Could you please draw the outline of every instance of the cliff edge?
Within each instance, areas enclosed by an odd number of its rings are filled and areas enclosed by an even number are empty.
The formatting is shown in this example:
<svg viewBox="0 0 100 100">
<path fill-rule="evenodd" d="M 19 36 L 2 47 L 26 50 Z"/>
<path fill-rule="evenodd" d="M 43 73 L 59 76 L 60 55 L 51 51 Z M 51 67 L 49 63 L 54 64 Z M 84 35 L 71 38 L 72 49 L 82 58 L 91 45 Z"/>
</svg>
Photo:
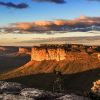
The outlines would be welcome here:
<svg viewBox="0 0 100 100">
<path fill-rule="evenodd" d="M 20 67 L 19 68 L 9 72 L 0 76 L 0 79 L 4 79 L 16 77 L 28 75 L 42 73 L 53 73 L 55 69 L 56 70 L 60 70 L 63 74 L 70 74 L 77 73 L 93 69 L 100 68 L 100 58 L 99 60 L 98 56 L 100 53 L 96 51 L 97 50 L 92 48 L 94 47 L 87 47 L 89 46 L 83 47 L 79 45 L 67 45 L 65 46 L 41 46 L 33 47 L 31 53 L 31 60 L 26 64 Z"/>
</svg>

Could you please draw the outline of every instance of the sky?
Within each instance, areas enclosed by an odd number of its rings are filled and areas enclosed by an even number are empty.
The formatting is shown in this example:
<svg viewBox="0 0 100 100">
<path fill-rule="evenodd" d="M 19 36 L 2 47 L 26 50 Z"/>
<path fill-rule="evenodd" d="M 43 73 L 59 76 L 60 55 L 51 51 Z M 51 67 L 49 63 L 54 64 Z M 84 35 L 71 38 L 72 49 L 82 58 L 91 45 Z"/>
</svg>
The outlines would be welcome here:
<svg viewBox="0 0 100 100">
<path fill-rule="evenodd" d="M 48 20 L 65 19 L 70 19 L 77 18 L 82 15 L 92 17 L 100 17 L 100 0 L 0 0 L 0 26 L 2 26 L 6 25 L 10 23 L 23 22 L 31 22 L 39 20 Z M 9 3 L 10 1 L 10 5 Z M 21 7 L 20 5 L 21 3 Z"/>
<path fill-rule="evenodd" d="M 68 25 L 69 23 L 73 25 L 73 23 L 82 22 L 84 23 L 82 24 L 91 24 L 91 25 L 96 23 L 100 24 L 100 0 L 0 0 L 0 27 L 3 27 L 7 25 L 16 25 L 17 28 L 24 29 L 24 30 L 33 28 L 34 25 L 40 26 L 43 25 L 54 25 L 54 24 L 59 26 L 60 25 Z M 12 45 L 21 46 L 25 45 L 28 46 L 32 46 L 34 42 L 35 43 L 41 43 L 50 42 L 49 40 L 51 40 L 54 38 L 57 40 L 52 41 L 54 44 L 54 42 L 58 43 L 59 42 L 59 38 L 66 37 L 66 40 L 67 41 L 62 41 L 61 39 L 60 43 L 63 42 L 69 42 L 68 40 L 67 39 L 70 37 L 92 37 L 91 41 L 87 41 L 88 39 L 88 38 L 81 41 L 75 40 L 76 41 L 69 41 L 71 42 L 76 43 L 89 43 L 97 45 L 100 45 L 100 32 L 98 33 L 97 31 L 93 33 L 89 32 L 71 32 L 48 34 L 36 34 L 38 33 L 30 34 L 24 34 L 18 33 L 20 34 L 11 33 L 7 34 L 3 33 L 0 33 L 0 45 Z M 98 36 L 98 40 L 97 38 Z M 69 21 L 71 22 L 68 22 Z"/>
</svg>

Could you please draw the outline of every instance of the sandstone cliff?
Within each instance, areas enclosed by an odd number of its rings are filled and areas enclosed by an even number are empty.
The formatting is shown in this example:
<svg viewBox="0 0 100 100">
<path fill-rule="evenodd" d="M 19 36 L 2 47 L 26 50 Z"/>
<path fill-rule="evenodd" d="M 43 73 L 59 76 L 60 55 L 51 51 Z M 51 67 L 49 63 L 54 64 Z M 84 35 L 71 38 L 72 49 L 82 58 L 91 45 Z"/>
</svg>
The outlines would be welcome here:
<svg viewBox="0 0 100 100">
<path fill-rule="evenodd" d="M 62 46 L 58 47 L 34 47 L 32 48 L 31 57 L 31 61 L 35 60 L 36 61 L 51 60 L 60 61 L 65 60 L 69 60 L 67 61 L 72 60 L 70 61 L 75 60 L 84 59 L 82 60 L 88 59 L 88 60 L 92 57 L 98 59 L 96 60 L 100 59 L 100 53 L 93 53 L 90 55 L 85 51 L 79 50 L 81 49 L 75 46 L 71 47 L 72 48 L 63 47 L 65 46 Z M 87 50 L 88 52 L 92 52 L 92 48 L 91 51 L 88 51 L 90 48 L 87 48 Z M 70 49 L 70 52 L 69 50 Z"/>
<path fill-rule="evenodd" d="M 32 48 L 31 60 L 41 61 L 46 60 L 57 60 L 55 61 L 65 60 L 66 58 L 66 50 L 63 48 L 54 48 L 56 49 L 52 48 L 34 48 L 36 47 Z"/>
<path fill-rule="evenodd" d="M 19 49 L 18 53 L 21 54 L 31 54 L 31 52 L 29 48 L 21 47 L 19 47 Z"/>
<path fill-rule="evenodd" d="M 84 50 L 81 51 L 80 48 L 75 47 L 74 49 L 66 47 L 67 46 L 52 46 L 48 47 L 44 46 L 39 46 L 41 47 L 34 47 L 32 48 L 31 57 L 31 61 L 24 65 L 20 67 L 19 68 L 9 72 L 0 76 L 0 79 L 16 77 L 27 75 L 33 74 L 44 73 L 51 73 L 55 70 L 59 70 L 64 74 L 71 74 L 85 71 L 93 69 L 100 68 L 100 60 L 98 58 L 98 54 L 100 53 L 95 53 L 89 54 Z"/>
</svg>

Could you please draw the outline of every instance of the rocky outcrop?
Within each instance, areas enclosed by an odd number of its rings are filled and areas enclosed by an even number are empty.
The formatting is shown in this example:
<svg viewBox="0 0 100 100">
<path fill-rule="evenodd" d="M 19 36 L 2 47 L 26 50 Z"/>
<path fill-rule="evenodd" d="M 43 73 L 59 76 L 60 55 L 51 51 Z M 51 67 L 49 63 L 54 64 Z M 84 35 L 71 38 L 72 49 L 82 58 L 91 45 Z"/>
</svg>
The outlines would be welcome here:
<svg viewBox="0 0 100 100">
<path fill-rule="evenodd" d="M 99 96 L 100 96 L 100 80 L 99 80 L 95 82 L 93 82 L 93 87 L 91 89 L 93 93 Z"/>
<path fill-rule="evenodd" d="M 98 61 L 100 59 L 99 57 L 99 53 L 95 53 L 95 49 L 94 49 L 91 47 L 87 47 L 79 45 L 70 45 L 68 48 L 68 45 L 62 46 L 62 45 L 60 46 L 40 46 L 34 47 L 32 48 L 31 57 L 31 61 L 37 61 L 52 60 L 58 61 L 67 60 L 65 59 L 70 60 L 75 60 L 82 59 L 86 59 L 90 58 L 90 57 L 89 53 L 92 54 L 96 54 L 95 57 Z M 93 57 L 92 55 L 90 56 Z"/>
<path fill-rule="evenodd" d="M 33 74 L 46 73 L 50 73 L 54 72 L 55 69 L 62 71 L 63 74 L 70 74 L 77 73 L 93 69 L 100 68 L 99 52 L 95 51 L 94 47 L 93 50 L 94 51 L 90 52 L 86 50 L 91 47 L 86 46 L 78 45 L 48 45 L 44 45 L 42 46 L 36 46 L 32 48 L 31 57 L 31 61 L 30 61 L 26 64 L 16 69 L 0 75 L 0 80 L 5 79 L 17 77 L 29 75 Z M 27 48 L 19 48 L 19 52 L 21 53 L 25 53 L 27 54 L 29 52 Z"/>
<path fill-rule="evenodd" d="M 27 97 L 27 96 L 35 98 L 39 97 L 37 98 L 39 98 L 43 96 L 44 94 L 45 96 L 45 92 L 42 90 L 40 90 L 32 88 L 26 88 L 20 91 L 22 92 L 20 94 Z"/>
<path fill-rule="evenodd" d="M 0 100 L 36 100 L 33 98 L 27 97 L 19 95 L 9 94 L 0 94 Z"/>
<path fill-rule="evenodd" d="M 97 54 L 99 61 L 100 59 L 100 53 Z"/>
<path fill-rule="evenodd" d="M 0 90 L 1 92 L 10 93 L 12 92 L 15 93 L 19 92 L 22 88 L 22 85 L 18 83 L 13 83 L 15 82 L 11 83 L 13 82 L 6 82 L 0 81 Z"/>
<path fill-rule="evenodd" d="M 67 45 L 62 46 L 56 45 L 58 46 L 37 46 L 32 48 L 31 57 L 31 61 L 30 61 L 26 64 L 22 66 L 17 69 L 11 71 L 7 73 L 3 74 L 0 75 L 0 79 L 5 79 L 17 77 L 29 75 L 33 74 L 46 73 L 50 73 L 54 72 L 55 69 L 59 70 L 64 74 L 70 74 L 77 73 L 89 70 L 94 70 L 92 69 L 100 68 L 100 60 L 98 58 L 98 54 L 100 53 L 95 53 L 93 52 L 92 54 L 87 52 L 86 51 L 85 49 L 89 47 L 78 46 L 72 45 L 73 46 L 69 45 L 65 46 Z"/>
<path fill-rule="evenodd" d="M 30 54 L 31 51 L 27 48 L 21 47 L 19 47 L 19 49 L 18 53 L 21 54 Z"/>
<path fill-rule="evenodd" d="M 73 94 L 69 95 L 65 95 L 61 97 L 56 99 L 57 100 L 92 100 L 90 99 L 82 96 L 78 96 L 76 95 Z"/>
<path fill-rule="evenodd" d="M 1 84 L 3 85 L 4 84 L 9 84 L 9 86 L 4 86 L 5 88 L 9 88 L 10 85 L 10 87 L 9 92 L 7 92 L 3 90 L 1 94 L 0 92 L 0 100 L 90 100 L 90 99 L 83 96 L 79 96 L 74 94 L 58 93 L 56 92 L 55 94 L 53 91 L 53 93 L 49 91 L 41 90 L 33 88 L 25 88 L 21 89 L 21 91 L 18 92 L 18 91 L 16 89 L 17 94 L 15 94 L 14 90 L 13 92 L 13 87 L 15 89 L 17 87 L 19 87 L 19 85 L 23 86 L 21 84 L 17 83 L 9 82 L 0 81 Z M 0 91 L 1 89 L 2 86 L 0 86 Z M 12 87 L 11 89 L 11 85 L 13 85 Z"/>
<path fill-rule="evenodd" d="M 55 61 L 65 60 L 66 58 L 66 51 L 62 48 L 55 48 L 57 49 L 53 48 L 34 48 L 36 47 L 32 48 L 31 60 L 41 61 L 46 60 L 57 60 Z"/>
</svg>

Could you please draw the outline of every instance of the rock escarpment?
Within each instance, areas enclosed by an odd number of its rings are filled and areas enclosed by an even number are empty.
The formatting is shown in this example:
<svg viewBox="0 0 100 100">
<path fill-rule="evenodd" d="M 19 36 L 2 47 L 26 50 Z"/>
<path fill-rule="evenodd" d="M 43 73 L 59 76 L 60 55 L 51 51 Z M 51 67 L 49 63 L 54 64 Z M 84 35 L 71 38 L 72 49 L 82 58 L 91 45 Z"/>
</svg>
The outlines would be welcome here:
<svg viewBox="0 0 100 100">
<path fill-rule="evenodd" d="M 55 61 L 65 60 L 66 58 L 66 52 L 64 48 L 34 48 L 36 47 L 32 48 L 31 60 L 41 61 L 46 60 L 57 60 Z"/>
<path fill-rule="evenodd" d="M 92 99 L 83 96 L 79 96 L 75 94 L 58 93 L 56 92 L 57 93 L 53 92 L 53 93 L 50 91 L 41 90 L 33 88 L 20 87 L 23 86 L 22 84 L 18 83 L 0 81 L 0 91 L 3 91 L 1 92 L 0 93 L 0 100 L 68 100 L 66 99 L 71 100 L 75 100 L 73 99 L 78 100 L 90 100 Z M 7 85 L 5 87 L 5 84 L 9 84 Z M 3 89 L 2 88 L 2 87 L 6 89 L 5 90 Z M 17 90 L 20 88 L 20 91 Z"/>
<path fill-rule="evenodd" d="M 53 73 L 55 69 L 56 70 L 60 70 L 63 74 L 70 74 L 77 73 L 93 69 L 100 68 L 100 60 L 98 58 L 98 54 L 100 53 L 93 48 L 88 46 L 76 45 L 55 45 L 51 46 L 36 46 L 32 48 L 31 56 L 31 60 L 26 64 L 20 67 L 19 68 L 9 72 L 1 75 L 0 78 L 0 79 L 4 79 L 18 77 L 27 75 L 43 73 Z M 92 49 L 88 51 L 88 48 L 90 48 Z"/>
<path fill-rule="evenodd" d="M 21 54 L 32 54 L 29 52 L 31 52 L 30 48 L 20 47 L 19 46 L 19 50 L 18 53 Z"/>
<path fill-rule="evenodd" d="M 93 50 L 92 48 L 83 46 L 83 48 L 80 44 L 79 46 L 77 45 L 67 46 L 69 45 L 64 46 L 60 45 L 62 46 L 47 46 L 49 47 L 45 46 L 35 47 L 32 48 L 31 57 L 31 61 L 37 61 L 52 60 L 58 61 L 67 60 L 76 60 L 81 59 L 85 60 L 83 59 L 88 59 L 93 58 L 91 57 L 98 59 L 96 60 L 100 60 L 99 56 L 100 54 Z M 88 54 L 90 53 L 91 55 Z"/>
</svg>

